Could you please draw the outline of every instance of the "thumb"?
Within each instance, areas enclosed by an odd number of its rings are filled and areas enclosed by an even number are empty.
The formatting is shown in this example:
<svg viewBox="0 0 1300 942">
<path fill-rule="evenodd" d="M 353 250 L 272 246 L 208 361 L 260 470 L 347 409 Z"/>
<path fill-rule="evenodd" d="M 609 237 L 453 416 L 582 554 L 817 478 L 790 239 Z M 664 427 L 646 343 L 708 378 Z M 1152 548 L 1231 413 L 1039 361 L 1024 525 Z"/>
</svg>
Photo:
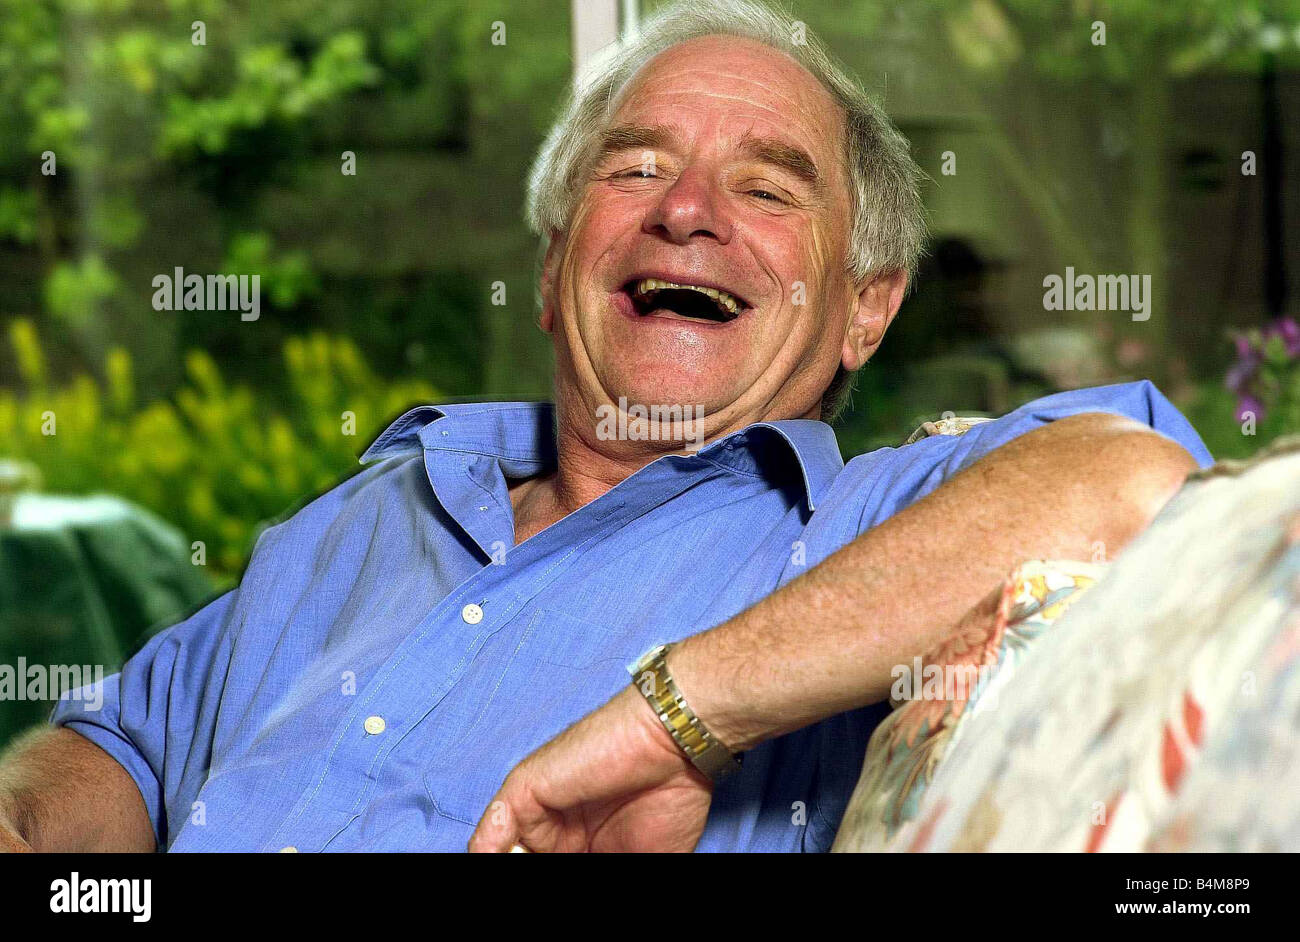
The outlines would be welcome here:
<svg viewBox="0 0 1300 942">
<path fill-rule="evenodd" d="M 502 853 L 511 851 L 513 847 L 517 845 L 519 837 L 519 825 L 510 804 L 497 797 L 490 804 L 480 819 L 468 844 L 468 850 L 472 853 Z"/>
</svg>

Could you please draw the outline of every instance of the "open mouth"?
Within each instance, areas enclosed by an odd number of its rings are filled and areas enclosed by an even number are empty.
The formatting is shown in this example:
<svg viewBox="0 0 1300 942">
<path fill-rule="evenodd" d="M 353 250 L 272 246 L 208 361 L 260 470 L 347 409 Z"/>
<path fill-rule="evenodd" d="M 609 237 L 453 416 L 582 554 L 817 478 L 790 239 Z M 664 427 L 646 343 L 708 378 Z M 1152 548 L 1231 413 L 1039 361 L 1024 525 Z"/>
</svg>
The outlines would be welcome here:
<svg viewBox="0 0 1300 942">
<path fill-rule="evenodd" d="M 733 320 L 749 308 L 744 300 L 719 289 L 695 285 L 676 283 L 654 278 L 641 278 L 628 283 L 623 289 L 631 300 L 637 315 L 674 315 L 681 318 L 723 323 Z"/>
</svg>

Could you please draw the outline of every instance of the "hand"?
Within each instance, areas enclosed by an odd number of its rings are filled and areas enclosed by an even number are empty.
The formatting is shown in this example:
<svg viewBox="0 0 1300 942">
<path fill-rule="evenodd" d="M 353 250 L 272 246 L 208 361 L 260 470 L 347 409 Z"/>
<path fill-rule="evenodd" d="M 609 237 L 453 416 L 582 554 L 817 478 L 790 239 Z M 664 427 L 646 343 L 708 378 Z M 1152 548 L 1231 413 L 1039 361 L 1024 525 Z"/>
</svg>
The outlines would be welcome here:
<svg viewBox="0 0 1300 942">
<path fill-rule="evenodd" d="M 533 852 L 693 851 L 702 833 L 712 797 L 712 783 L 685 758 L 641 694 L 630 686 L 602 706 L 529 755 L 512 770 L 480 820 L 468 846 L 471 852 L 509 852 L 516 843 Z"/>
</svg>

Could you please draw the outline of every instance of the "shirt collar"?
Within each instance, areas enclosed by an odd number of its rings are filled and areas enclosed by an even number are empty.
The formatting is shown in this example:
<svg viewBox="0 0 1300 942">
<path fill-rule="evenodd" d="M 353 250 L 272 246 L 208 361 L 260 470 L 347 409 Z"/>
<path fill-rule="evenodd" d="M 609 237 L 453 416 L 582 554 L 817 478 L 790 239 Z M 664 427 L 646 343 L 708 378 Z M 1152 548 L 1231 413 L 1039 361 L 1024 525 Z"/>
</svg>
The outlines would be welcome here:
<svg viewBox="0 0 1300 942">
<path fill-rule="evenodd" d="M 556 466 L 553 405 L 545 402 L 474 402 L 418 406 L 408 411 L 391 424 L 360 457 L 363 464 L 413 450 L 443 450 L 480 454 L 500 459 L 509 476 L 527 476 L 548 471 Z"/>
<path fill-rule="evenodd" d="M 412 450 L 447 450 L 479 454 L 500 459 L 504 473 L 511 477 L 523 477 L 552 470 L 556 465 L 554 406 L 548 402 L 479 402 L 419 406 L 398 417 L 364 452 L 360 460 L 367 463 Z M 767 473 L 774 452 L 793 456 L 798 465 L 809 510 L 815 510 L 818 501 L 844 466 L 834 431 L 823 421 L 801 419 L 755 423 L 707 445 L 697 455 L 743 473 Z"/>
</svg>

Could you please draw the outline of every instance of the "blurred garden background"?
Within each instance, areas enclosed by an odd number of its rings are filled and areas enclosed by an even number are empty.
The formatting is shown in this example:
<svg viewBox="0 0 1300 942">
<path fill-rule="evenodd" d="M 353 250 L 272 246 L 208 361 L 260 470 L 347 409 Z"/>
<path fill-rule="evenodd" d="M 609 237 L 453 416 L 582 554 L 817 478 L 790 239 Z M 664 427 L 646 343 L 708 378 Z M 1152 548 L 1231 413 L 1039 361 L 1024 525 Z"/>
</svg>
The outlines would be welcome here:
<svg viewBox="0 0 1300 942">
<path fill-rule="evenodd" d="M 69 497 L 114 494 L 173 530 L 177 556 L 197 570 L 147 605 L 104 602 L 129 634 L 236 580 L 260 527 L 347 474 L 372 437 L 404 407 L 441 398 L 547 398 L 551 355 L 534 313 L 535 242 L 521 221 L 527 169 L 574 73 L 574 20 L 585 0 L 0 0 L 0 459 L 9 460 L 8 485 Z M 838 426 L 846 455 L 902 440 L 920 421 L 946 411 L 997 414 L 1053 390 L 1150 377 L 1192 420 L 1217 458 L 1246 456 L 1300 421 L 1300 3 L 1245 0 L 806 0 L 788 5 L 884 101 L 926 172 L 933 241 L 915 288 Z M 264 307 L 256 322 L 232 312 L 154 311 L 152 278 L 180 267 L 187 272 L 260 274 Z M 1150 274 L 1154 293 L 1151 316 L 1044 310 L 1043 279 L 1072 266 L 1078 273 Z M 59 555 L 28 558 L 11 541 L 0 544 L 23 573 L 0 588 L 0 613 L 56 584 Z M 614 2 L 626 30 L 662 4 Z M 35 632 L 30 616 L 0 618 L 0 632 Z"/>
</svg>

